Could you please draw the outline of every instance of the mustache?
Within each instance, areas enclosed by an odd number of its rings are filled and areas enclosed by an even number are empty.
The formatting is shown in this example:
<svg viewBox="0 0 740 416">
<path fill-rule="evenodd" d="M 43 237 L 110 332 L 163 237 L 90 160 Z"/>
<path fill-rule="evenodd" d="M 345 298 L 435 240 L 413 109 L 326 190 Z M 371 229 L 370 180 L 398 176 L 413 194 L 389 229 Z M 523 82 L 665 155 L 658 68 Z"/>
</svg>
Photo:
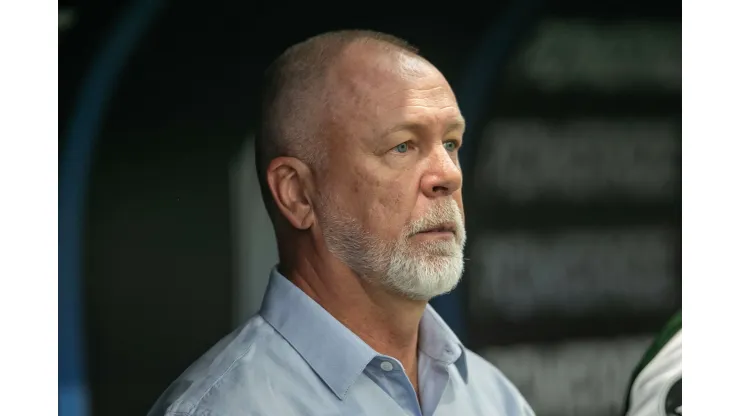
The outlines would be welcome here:
<svg viewBox="0 0 740 416">
<path fill-rule="evenodd" d="M 421 232 L 434 230 L 449 231 L 454 232 L 457 237 L 460 237 L 464 227 L 462 216 L 459 208 L 455 202 L 451 200 L 436 204 L 431 207 L 424 216 L 411 222 L 408 227 L 408 236 L 412 236 Z"/>
</svg>

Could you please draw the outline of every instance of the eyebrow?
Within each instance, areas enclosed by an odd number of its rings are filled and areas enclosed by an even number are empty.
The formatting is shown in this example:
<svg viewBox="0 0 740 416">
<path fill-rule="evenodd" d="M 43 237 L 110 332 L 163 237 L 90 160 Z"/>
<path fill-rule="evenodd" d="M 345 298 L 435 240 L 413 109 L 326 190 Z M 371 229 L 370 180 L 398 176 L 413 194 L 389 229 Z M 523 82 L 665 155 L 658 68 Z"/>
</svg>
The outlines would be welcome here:
<svg viewBox="0 0 740 416">
<path fill-rule="evenodd" d="M 404 122 L 393 126 L 386 130 L 382 133 L 381 137 L 385 137 L 391 134 L 399 131 L 408 130 L 414 130 L 418 131 L 421 130 L 425 130 L 428 128 L 426 124 L 418 122 Z M 465 126 L 466 126 L 464 118 L 461 116 L 446 124 L 445 134 L 450 132 L 454 130 L 465 130 Z"/>
</svg>

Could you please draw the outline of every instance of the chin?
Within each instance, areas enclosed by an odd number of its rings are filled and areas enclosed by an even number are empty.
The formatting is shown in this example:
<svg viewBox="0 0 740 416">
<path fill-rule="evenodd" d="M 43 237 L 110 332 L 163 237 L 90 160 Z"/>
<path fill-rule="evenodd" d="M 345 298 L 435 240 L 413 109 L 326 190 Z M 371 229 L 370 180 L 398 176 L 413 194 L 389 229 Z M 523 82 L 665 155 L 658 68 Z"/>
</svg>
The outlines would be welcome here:
<svg viewBox="0 0 740 416">
<path fill-rule="evenodd" d="M 399 257 L 392 262 L 384 283 L 391 289 L 405 296 L 410 299 L 427 301 L 435 297 L 452 291 L 460 281 L 464 268 L 462 258 L 459 254 L 452 256 L 430 256 L 424 259 L 412 259 Z"/>
<path fill-rule="evenodd" d="M 418 301 L 423 301 L 427 302 L 436 297 L 446 294 L 450 292 L 457 286 L 458 280 L 454 284 L 448 285 L 444 287 L 426 288 L 415 288 L 408 290 L 399 293 L 408 299 Z"/>
</svg>

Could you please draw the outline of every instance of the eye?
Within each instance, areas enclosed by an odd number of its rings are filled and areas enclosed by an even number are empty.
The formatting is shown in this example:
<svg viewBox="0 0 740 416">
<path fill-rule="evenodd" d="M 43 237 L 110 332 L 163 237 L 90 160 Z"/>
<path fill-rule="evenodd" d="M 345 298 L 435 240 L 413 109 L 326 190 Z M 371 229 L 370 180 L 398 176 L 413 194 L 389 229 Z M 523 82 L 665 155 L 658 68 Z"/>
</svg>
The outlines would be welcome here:
<svg viewBox="0 0 740 416">
<path fill-rule="evenodd" d="M 395 147 L 395 150 L 400 153 L 406 153 L 408 150 L 408 143 L 405 142 L 400 144 Z"/>
<path fill-rule="evenodd" d="M 444 142 L 444 147 L 449 151 L 454 151 L 457 147 L 457 143 L 454 141 L 451 140 Z"/>
</svg>

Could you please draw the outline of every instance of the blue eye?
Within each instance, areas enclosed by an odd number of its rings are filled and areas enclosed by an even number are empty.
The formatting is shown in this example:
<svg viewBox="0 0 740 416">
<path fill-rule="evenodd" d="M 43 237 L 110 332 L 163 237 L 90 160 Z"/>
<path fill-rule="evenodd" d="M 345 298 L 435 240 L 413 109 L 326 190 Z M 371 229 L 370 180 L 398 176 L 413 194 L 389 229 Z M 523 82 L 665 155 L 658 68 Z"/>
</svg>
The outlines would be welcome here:
<svg viewBox="0 0 740 416">
<path fill-rule="evenodd" d="M 406 143 L 402 143 L 395 147 L 395 149 L 400 153 L 404 153 L 408 151 L 408 144 Z"/>
<path fill-rule="evenodd" d="M 445 148 L 449 151 L 454 151 L 457 147 L 456 143 L 453 141 L 448 141 L 444 143 Z"/>
</svg>

